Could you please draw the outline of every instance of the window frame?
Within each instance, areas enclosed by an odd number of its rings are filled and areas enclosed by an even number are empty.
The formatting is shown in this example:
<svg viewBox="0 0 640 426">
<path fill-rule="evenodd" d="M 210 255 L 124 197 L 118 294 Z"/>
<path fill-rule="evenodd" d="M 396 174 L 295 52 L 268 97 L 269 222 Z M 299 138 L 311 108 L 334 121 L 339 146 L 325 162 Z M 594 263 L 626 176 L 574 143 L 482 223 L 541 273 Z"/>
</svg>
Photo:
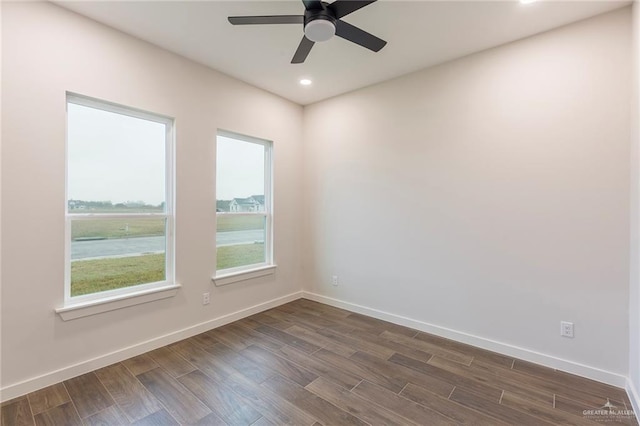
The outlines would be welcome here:
<svg viewBox="0 0 640 426">
<path fill-rule="evenodd" d="M 251 273 L 257 271 L 268 270 L 275 267 L 274 257 L 273 234 L 273 141 L 269 140 L 245 135 L 234 132 L 218 129 L 216 135 L 216 165 L 215 202 L 217 206 L 217 180 L 218 160 L 217 156 L 218 138 L 220 136 L 243 142 L 256 144 L 262 146 L 264 150 L 264 212 L 216 212 L 215 229 L 216 241 L 217 239 L 217 224 L 219 215 L 228 216 L 260 216 L 265 218 L 265 240 L 264 244 L 265 252 L 265 261 L 263 262 L 223 269 L 217 269 L 217 241 L 216 244 L 216 265 L 215 274 L 213 278 L 214 282 L 217 280 L 224 279 L 238 275 Z"/>
<path fill-rule="evenodd" d="M 176 285 L 175 280 L 175 189 L 175 120 L 170 117 L 70 92 L 66 92 L 65 107 L 66 128 L 65 139 L 65 260 L 64 283 L 64 306 L 85 305 L 89 303 L 101 303 L 158 290 L 162 290 Z M 68 107 L 69 103 L 154 122 L 165 125 L 165 211 L 160 213 L 70 213 L 68 204 L 69 198 L 68 187 L 69 171 L 69 158 L 68 133 L 69 120 Z M 76 296 L 71 296 L 71 235 L 72 221 L 85 220 L 139 219 L 142 218 L 156 218 L 165 220 L 165 280 L 134 285 L 117 289 L 98 292 Z"/>
</svg>

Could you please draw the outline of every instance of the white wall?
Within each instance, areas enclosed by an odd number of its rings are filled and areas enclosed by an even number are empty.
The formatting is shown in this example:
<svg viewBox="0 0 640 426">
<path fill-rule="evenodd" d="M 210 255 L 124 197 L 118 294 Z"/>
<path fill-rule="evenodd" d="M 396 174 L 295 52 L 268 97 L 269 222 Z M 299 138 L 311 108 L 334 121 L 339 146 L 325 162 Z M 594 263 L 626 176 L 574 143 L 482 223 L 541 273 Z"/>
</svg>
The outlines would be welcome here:
<svg viewBox="0 0 640 426">
<path fill-rule="evenodd" d="M 437 326 L 431 330 L 504 349 L 529 358 L 621 384 L 628 371 L 628 328 L 630 202 L 629 119 L 631 17 L 629 7 L 604 15 L 309 106 L 304 115 L 306 189 L 305 290 L 342 301 Z M 561 319 L 575 322 L 575 339 L 563 338 L 558 334 Z M 332 287 L 329 277 L 336 273 L 341 285 Z"/>
<path fill-rule="evenodd" d="M 105 355 L 178 330 L 184 329 L 300 290 L 300 173 L 302 108 L 294 104 L 48 3 L 2 3 L 2 252 L 2 376 L 3 400 L 70 374 L 117 359 L 120 355 Z M 183 286 L 176 297 L 66 322 L 53 312 L 63 301 L 65 174 L 65 90 L 175 117 L 177 134 L 177 279 Z M 217 127 L 274 141 L 275 165 L 275 251 L 278 268 L 275 278 L 248 281 L 221 288 L 212 287 L 210 279 L 215 270 L 214 214 L 215 138 Z M 211 305 L 201 306 L 201 298 L 204 291 L 211 291 Z M 80 362 L 81 366 L 55 373 Z M 38 380 L 28 380 L 54 372 Z"/>
<path fill-rule="evenodd" d="M 640 3 L 636 1 L 633 5 L 633 69 L 632 106 L 631 121 L 632 125 L 631 140 L 631 220 L 630 283 L 629 306 L 630 326 L 629 343 L 630 347 L 629 360 L 629 377 L 634 391 L 635 405 L 636 412 L 640 412 L 640 369 Z"/>
</svg>

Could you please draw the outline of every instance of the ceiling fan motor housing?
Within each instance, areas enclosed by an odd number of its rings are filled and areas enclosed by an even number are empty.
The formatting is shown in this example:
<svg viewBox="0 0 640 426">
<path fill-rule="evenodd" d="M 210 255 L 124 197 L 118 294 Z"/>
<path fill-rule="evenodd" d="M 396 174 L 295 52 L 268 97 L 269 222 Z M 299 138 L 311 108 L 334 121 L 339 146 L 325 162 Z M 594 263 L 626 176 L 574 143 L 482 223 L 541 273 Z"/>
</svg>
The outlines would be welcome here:
<svg viewBox="0 0 640 426">
<path fill-rule="evenodd" d="M 320 42 L 327 41 L 335 35 L 336 28 L 335 24 L 337 19 L 331 14 L 331 12 L 325 9 L 320 9 L 316 10 L 309 10 L 305 11 L 304 20 L 304 32 L 306 37 L 313 42 Z"/>
</svg>

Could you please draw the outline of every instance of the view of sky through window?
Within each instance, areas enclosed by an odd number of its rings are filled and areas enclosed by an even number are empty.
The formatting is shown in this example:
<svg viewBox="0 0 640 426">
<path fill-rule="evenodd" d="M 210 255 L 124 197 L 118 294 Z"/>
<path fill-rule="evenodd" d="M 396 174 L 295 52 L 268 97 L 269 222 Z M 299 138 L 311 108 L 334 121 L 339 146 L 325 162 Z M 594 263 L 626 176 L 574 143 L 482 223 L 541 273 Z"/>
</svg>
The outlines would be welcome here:
<svg viewBox="0 0 640 426">
<path fill-rule="evenodd" d="M 221 200 L 230 200 L 236 198 L 247 198 L 254 195 L 264 195 L 265 147 L 259 144 L 247 142 L 218 135 L 217 140 L 217 158 L 216 199 Z"/>
<path fill-rule="evenodd" d="M 165 170 L 166 162 L 165 141 L 166 126 L 164 124 L 80 105 L 68 103 L 68 200 L 109 201 L 114 204 L 137 202 L 155 206 L 165 202 Z"/>
</svg>

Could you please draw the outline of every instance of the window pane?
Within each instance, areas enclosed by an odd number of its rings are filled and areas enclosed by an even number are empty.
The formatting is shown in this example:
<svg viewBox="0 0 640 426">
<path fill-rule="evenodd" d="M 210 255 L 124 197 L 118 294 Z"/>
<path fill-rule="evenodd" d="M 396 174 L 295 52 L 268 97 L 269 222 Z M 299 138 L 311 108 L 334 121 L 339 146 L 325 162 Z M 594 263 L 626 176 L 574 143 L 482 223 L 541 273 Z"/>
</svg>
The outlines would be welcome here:
<svg viewBox="0 0 640 426">
<path fill-rule="evenodd" d="M 68 205 L 70 213 L 99 212 L 107 213 L 164 211 L 165 201 L 166 125 L 164 124 L 74 104 L 68 102 Z"/>
<path fill-rule="evenodd" d="M 166 222 L 164 218 L 144 218 L 140 219 L 121 219 L 71 220 L 71 297 L 142 284 L 166 280 L 165 259 L 166 242 L 165 237 Z"/>
<path fill-rule="evenodd" d="M 217 231 L 216 235 L 217 251 L 217 270 L 239 267 L 266 262 L 265 249 L 265 238 L 266 220 L 264 216 L 240 216 L 219 214 L 217 217 Z"/>
<path fill-rule="evenodd" d="M 226 212 L 248 212 L 265 211 L 265 145 L 247 142 L 222 136 L 217 136 L 217 175 L 216 179 L 217 211 Z"/>
</svg>

